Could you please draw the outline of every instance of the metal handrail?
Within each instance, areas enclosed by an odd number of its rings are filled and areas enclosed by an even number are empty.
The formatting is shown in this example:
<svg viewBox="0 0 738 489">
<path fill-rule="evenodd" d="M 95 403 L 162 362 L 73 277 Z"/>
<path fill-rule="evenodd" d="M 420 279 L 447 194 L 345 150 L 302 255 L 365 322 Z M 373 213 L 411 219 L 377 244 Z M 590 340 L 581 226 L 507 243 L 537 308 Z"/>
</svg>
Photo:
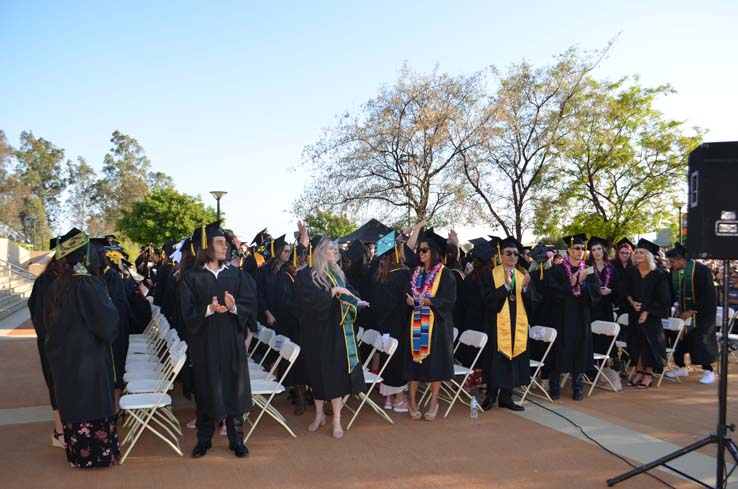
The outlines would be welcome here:
<svg viewBox="0 0 738 489">
<path fill-rule="evenodd" d="M 35 281 L 36 276 L 24 269 L 3 259 L 0 258 L 0 267 L 5 268 L 9 270 L 12 278 L 13 274 L 19 275 L 31 281 Z"/>
</svg>

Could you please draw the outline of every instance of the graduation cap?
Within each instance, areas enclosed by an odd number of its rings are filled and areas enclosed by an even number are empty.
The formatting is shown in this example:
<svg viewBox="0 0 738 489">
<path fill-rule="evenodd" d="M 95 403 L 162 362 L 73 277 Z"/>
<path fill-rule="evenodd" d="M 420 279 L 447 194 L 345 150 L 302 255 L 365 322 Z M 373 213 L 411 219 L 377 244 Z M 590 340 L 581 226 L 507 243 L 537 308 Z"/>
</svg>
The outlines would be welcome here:
<svg viewBox="0 0 738 489">
<path fill-rule="evenodd" d="M 360 240 L 352 241 L 348 248 L 345 252 L 345 256 L 349 258 L 352 264 L 355 264 L 361 262 L 364 256 L 365 252 L 364 246 Z"/>
<path fill-rule="evenodd" d="M 680 242 L 675 242 L 674 247 L 666 252 L 666 258 L 687 258 L 687 250 Z"/>
<path fill-rule="evenodd" d="M 591 236 L 587 243 L 587 249 L 591 251 L 592 247 L 596 245 L 601 245 L 605 249 L 610 248 L 611 244 L 609 240 L 595 236 Z"/>
<path fill-rule="evenodd" d="M 167 257 L 171 257 L 171 256 L 177 249 L 178 242 L 175 240 L 170 240 L 165 243 L 162 247 L 163 255 L 164 253 Z"/>
<path fill-rule="evenodd" d="M 581 233 L 563 237 L 562 240 L 566 243 L 568 248 L 572 247 L 576 244 L 585 244 L 587 240 L 586 234 Z"/>
<path fill-rule="evenodd" d="M 471 239 L 470 241 L 474 246 L 470 253 L 474 256 L 481 261 L 485 262 L 491 260 L 495 256 L 496 252 L 495 248 L 484 238 L 479 238 Z"/>
<path fill-rule="evenodd" d="M 207 249 L 215 237 L 224 236 L 224 233 L 220 227 L 220 220 L 219 220 L 206 225 L 204 224 L 193 231 L 191 239 L 195 251 Z"/>
<path fill-rule="evenodd" d="M 514 248 L 520 252 L 523 248 L 523 246 L 515 237 L 509 236 L 499 241 L 499 249 L 501 250 L 507 248 Z"/>
<path fill-rule="evenodd" d="M 108 244 L 112 246 L 119 246 L 119 242 L 114 234 L 108 234 L 103 237 L 108 241 Z"/>
<path fill-rule="evenodd" d="M 420 238 L 418 239 L 418 243 L 425 242 L 432 248 L 436 250 L 439 254 L 445 252 L 446 245 L 447 239 L 435 233 L 432 227 L 421 234 Z"/>
<path fill-rule="evenodd" d="M 106 248 L 110 247 L 107 239 L 102 237 L 95 238 L 89 238 L 91 249 L 98 253 L 105 252 Z"/>
<path fill-rule="evenodd" d="M 532 249 L 530 255 L 533 259 L 537 263 L 541 264 L 546 262 L 548 258 L 547 254 L 549 250 L 547 246 L 543 243 L 539 241 Z"/>
<path fill-rule="evenodd" d="M 648 240 L 641 238 L 637 244 L 637 248 L 641 248 L 646 250 L 650 252 L 654 255 L 658 255 L 659 249 L 660 251 L 660 246 Z"/>
<path fill-rule="evenodd" d="M 528 271 L 530 264 L 524 257 L 522 254 L 518 256 L 518 259 L 516 265 L 518 268 L 524 271 Z"/>
<path fill-rule="evenodd" d="M 268 228 L 265 228 L 259 232 L 254 238 L 251 243 L 252 245 L 254 244 L 258 246 L 265 244 L 270 238 L 271 240 L 271 236 L 268 231 Z"/>
<path fill-rule="evenodd" d="M 392 250 L 396 250 L 396 246 L 397 232 L 393 230 L 377 241 L 376 246 L 376 256 L 380 257 Z"/>
<path fill-rule="evenodd" d="M 310 239 L 310 245 L 312 248 L 316 248 L 323 237 L 322 235 L 317 235 L 319 236 L 314 236 L 314 237 Z"/>
<path fill-rule="evenodd" d="M 631 249 L 631 250 L 635 249 L 635 245 L 626 237 L 624 237 L 616 243 L 616 248 L 619 250 L 624 247 L 627 247 Z"/>
<path fill-rule="evenodd" d="M 57 237 L 55 245 L 56 253 L 55 255 L 57 259 L 60 259 L 85 246 L 89 252 L 89 245 L 90 241 L 88 235 L 84 232 L 74 227 L 64 235 L 59 237 Z"/>
<path fill-rule="evenodd" d="M 269 245 L 270 257 L 274 257 L 276 252 L 279 248 L 283 248 L 286 244 L 286 235 L 284 234 L 276 239 L 272 239 L 269 241 Z"/>
<path fill-rule="evenodd" d="M 353 232 L 338 239 L 338 243 L 341 244 L 352 242 L 359 240 L 365 243 L 376 243 L 384 236 L 391 232 L 393 229 L 387 226 L 376 219 L 372 218 L 367 222 Z"/>
</svg>

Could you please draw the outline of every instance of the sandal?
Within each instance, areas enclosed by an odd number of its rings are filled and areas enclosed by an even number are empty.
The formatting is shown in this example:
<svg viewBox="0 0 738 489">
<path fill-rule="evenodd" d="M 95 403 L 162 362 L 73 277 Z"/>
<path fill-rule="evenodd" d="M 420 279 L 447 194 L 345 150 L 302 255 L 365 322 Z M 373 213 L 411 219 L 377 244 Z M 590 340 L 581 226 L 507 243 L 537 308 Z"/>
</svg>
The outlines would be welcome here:
<svg viewBox="0 0 738 489">
<path fill-rule="evenodd" d="M 317 418 L 308 426 L 308 430 L 312 432 L 318 431 L 319 427 L 326 425 L 326 417 L 324 413 L 320 413 L 320 414 L 319 418 Z"/>
<path fill-rule="evenodd" d="M 641 384 L 640 383 L 645 375 L 645 371 L 636 371 L 636 375 L 630 380 L 628 381 L 627 385 L 632 386 L 636 386 L 636 387 Z"/>
<path fill-rule="evenodd" d="M 408 412 L 410 416 L 411 420 L 418 420 L 422 419 L 422 414 L 419 409 L 413 410 L 412 408 L 408 408 Z"/>
<path fill-rule="evenodd" d="M 52 447 L 66 448 L 66 445 L 63 433 L 59 433 L 55 429 L 52 434 Z"/>
<path fill-rule="evenodd" d="M 333 427 L 332 436 L 336 439 L 340 439 L 343 437 L 344 433 L 343 429 L 342 429 L 340 420 L 340 416 L 333 416 Z"/>
<path fill-rule="evenodd" d="M 434 421 L 436 418 L 438 411 L 438 404 L 436 404 L 435 409 L 431 411 L 432 410 L 427 411 L 424 415 L 425 420 L 430 421 Z"/>
<path fill-rule="evenodd" d="M 645 373 L 641 381 L 637 386 L 638 389 L 646 389 L 650 387 L 651 387 L 653 380 L 653 375 L 651 374 Z M 645 379 L 648 378 L 648 382 L 646 384 Z"/>
</svg>

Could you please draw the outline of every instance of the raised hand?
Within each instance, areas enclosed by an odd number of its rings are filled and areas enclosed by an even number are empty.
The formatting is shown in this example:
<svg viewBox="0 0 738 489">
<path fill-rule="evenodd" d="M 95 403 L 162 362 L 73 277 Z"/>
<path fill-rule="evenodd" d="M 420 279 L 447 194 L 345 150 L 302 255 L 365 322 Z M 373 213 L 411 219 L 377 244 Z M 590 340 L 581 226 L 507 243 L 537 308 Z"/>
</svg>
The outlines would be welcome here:
<svg viewBox="0 0 738 489">
<path fill-rule="evenodd" d="M 215 313 L 225 313 L 228 309 L 224 306 L 219 303 L 217 297 L 213 296 L 210 306 L 212 312 Z"/>
<path fill-rule="evenodd" d="M 529 284 L 531 279 L 529 273 L 526 273 L 525 272 L 522 286 L 524 290 Z"/>
<path fill-rule="evenodd" d="M 508 288 L 511 288 L 512 286 L 512 276 L 513 270 L 505 270 L 505 283 Z"/>
<path fill-rule="evenodd" d="M 228 311 L 233 311 L 235 307 L 235 298 L 227 291 L 226 290 L 224 299 L 225 301 L 225 305 Z"/>
</svg>

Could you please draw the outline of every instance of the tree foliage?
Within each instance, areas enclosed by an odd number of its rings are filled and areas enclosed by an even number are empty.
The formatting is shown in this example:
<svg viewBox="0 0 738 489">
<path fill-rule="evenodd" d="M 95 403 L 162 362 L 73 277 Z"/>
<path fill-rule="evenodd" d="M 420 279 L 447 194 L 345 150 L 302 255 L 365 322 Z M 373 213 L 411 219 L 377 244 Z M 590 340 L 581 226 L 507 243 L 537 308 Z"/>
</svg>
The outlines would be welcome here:
<svg viewBox="0 0 738 489">
<path fill-rule="evenodd" d="M 357 223 L 345 215 L 335 215 L 329 211 L 324 211 L 317 209 L 304 217 L 304 222 L 308 229 L 311 236 L 328 236 L 334 238 L 338 238 L 350 234 L 358 228 Z"/>
<path fill-rule="evenodd" d="M 484 79 L 481 73 L 455 77 L 434 72 L 428 75 L 421 75 L 404 66 L 394 86 L 381 88 L 378 95 L 364 104 L 358 114 L 342 116 L 336 126 L 325 131 L 323 137 L 315 144 L 306 148 L 303 155 L 303 164 L 315 170 L 312 181 L 295 205 L 296 213 L 302 215 L 320 208 L 336 209 L 341 212 L 365 211 L 375 217 L 392 222 L 411 212 L 419 219 L 432 219 L 438 225 L 457 217 L 458 207 L 466 198 L 461 175 L 452 170 L 461 153 L 479 143 L 479 131 L 488 116 L 484 109 Z"/>
<path fill-rule="evenodd" d="M 93 218 L 98 212 L 95 196 L 97 185 L 97 175 L 95 171 L 83 157 L 78 157 L 76 163 L 67 161 L 67 189 L 69 193 L 66 202 L 67 217 L 71 224 L 77 228 L 87 230 L 89 234 L 95 236 L 102 233 L 104 229 L 92 229 L 100 225 Z"/>
<path fill-rule="evenodd" d="M 138 243 L 152 243 L 156 245 L 160 245 L 169 240 L 182 238 L 188 235 L 198 226 L 204 223 L 213 222 L 216 218 L 216 213 L 213 208 L 205 206 L 199 196 L 192 196 L 179 192 L 172 188 L 159 188 L 146 195 L 142 200 L 131 204 L 130 210 L 121 209 L 121 217 L 117 223 L 117 227 L 126 236 Z"/>
</svg>

